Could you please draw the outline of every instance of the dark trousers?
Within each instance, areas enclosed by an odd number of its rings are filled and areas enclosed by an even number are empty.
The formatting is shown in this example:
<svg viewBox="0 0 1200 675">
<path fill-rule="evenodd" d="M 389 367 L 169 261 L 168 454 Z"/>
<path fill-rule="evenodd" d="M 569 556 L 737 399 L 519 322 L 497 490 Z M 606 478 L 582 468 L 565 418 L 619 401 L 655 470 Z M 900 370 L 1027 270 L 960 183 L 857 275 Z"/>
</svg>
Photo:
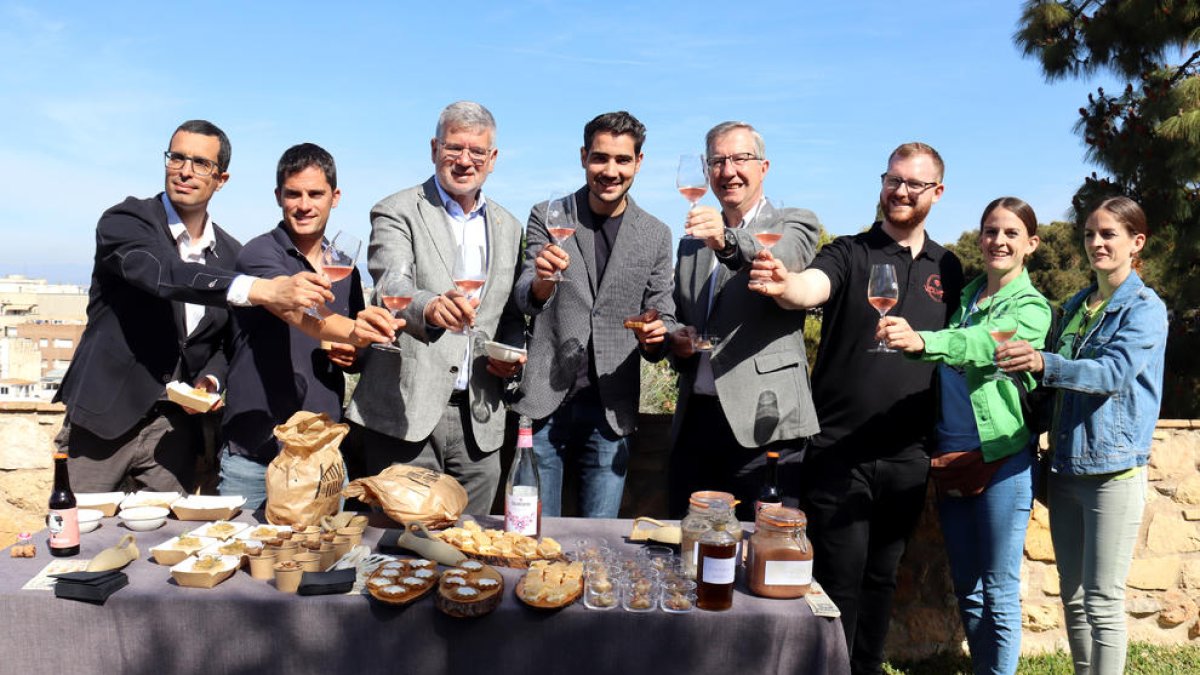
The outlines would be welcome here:
<svg viewBox="0 0 1200 675">
<path fill-rule="evenodd" d="M 883 649 L 889 626 L 897 569 L 908 539 L 917 524 L 924 505 L 929 459 L 917 451 L 883 459 L 856 460 L 845 457 L 845 452 L 834 450 L 811 453 L 804 464 L 802 506 L 808 518 L 808 534 L 814 548 L 814 576 L 841 611 L 853 673 L 882 673 Z"/>
<path fill-rule="evenodd" d="M 66 421 L 54 441 L 59 450 L 67 453 L 71 485 L 75 493 L 143 490 L 190 493 L 194 490 L 197 458 L 203 453 L 204 444 L 198 417 L 189 415 L 174 403 L 160 402 L 132 429 L 116 439 L 104 439 L 84 428 Z"/>
<path fill-rule="evenodd" d="M 740 521 L 754 522 L 754 504 L 762 489 L 766 476 L 767 451 L 779 451 L 778 484 L 786 506 L 798 506 L 800 472 L 806 441 L 801 439 L 774 442 L 761 447 L 745 448 L 738 443 L 716 396 L 692 395 L 688 400 L 678 437 L 671 453 L 669 469 L 669 507 L 672 518 L 682 518 L 687 512 L 690 493 L 700 490 L 716 490 L 732 493 L 740 501 L 735 510 Z"/>
</svg>

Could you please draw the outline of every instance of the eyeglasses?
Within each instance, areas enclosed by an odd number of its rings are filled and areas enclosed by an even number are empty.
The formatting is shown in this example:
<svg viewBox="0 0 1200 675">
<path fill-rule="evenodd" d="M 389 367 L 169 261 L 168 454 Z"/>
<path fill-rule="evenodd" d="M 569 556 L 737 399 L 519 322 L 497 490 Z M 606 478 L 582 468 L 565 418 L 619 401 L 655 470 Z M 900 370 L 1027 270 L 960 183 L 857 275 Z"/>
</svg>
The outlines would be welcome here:
<svg viewBox="0 0 1200 675">
<path fill-rule="evenodd" d="M 901 185 L 906 186 L 910 195 L 917 195 L 927 190 L 940 184 L 939 182 L 926 182 L 914 180 L 905 180 L 887 173 L 883 173 L 880 178 L 884 187 L 888 192 L 898 190 Z"/>
<path fill-rule="evenodd" d="M 713 156 L 705 159 L 710 171 L 717 171 L 721 170 L 726 162 L 730 163 L 736 168 L 741 168 L 749 161 L 760 161 L 764 159 L 751 153 L 738 153 L 726 156 L 722 155 Z"/>
<path fill-rule="evenodd" d="M 448 144 L 440 140 L 438 142 L 445 156 L 452 159 L 458 159 L 462 156 L 464 152 L 467 152 L 472 163 L 478 166 L 482 165 L 488 158 L 492 152 L 492 148 L 481 148 L 470 146 L 466 146 L 455 144 Z"/>
<path fill-rule="evenodd" d="M 173 170 L 179 170 L 183 168 L 187 162 L 191 162 L 195 174 L 202 177 L 211 175 L 217 171 L 218 167 L 216 162 L 205 158 L 189 156 L 181 153 L 166 151 L 164 155 L 166 167 Z"/>
</svg>

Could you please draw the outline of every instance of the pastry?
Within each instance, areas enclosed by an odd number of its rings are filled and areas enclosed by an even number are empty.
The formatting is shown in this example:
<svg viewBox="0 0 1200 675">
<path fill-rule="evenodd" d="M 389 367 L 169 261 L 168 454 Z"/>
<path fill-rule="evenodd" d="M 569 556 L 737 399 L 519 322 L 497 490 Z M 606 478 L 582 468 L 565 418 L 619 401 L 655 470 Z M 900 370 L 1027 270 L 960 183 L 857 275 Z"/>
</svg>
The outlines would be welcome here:
<svg viewBox="0 0 1200 675">
<path fill-rule="evenodd" d="M 438 609 L 451 616 L 462 618 L 471 618 L 486 615 L 495 609 L 500 603 L 504 585 L 502 576 L 493 567 L 476 561 L 468 560 L 457 568 L 460 572 L 443 574 L 434 600 Z"/>
</svg>

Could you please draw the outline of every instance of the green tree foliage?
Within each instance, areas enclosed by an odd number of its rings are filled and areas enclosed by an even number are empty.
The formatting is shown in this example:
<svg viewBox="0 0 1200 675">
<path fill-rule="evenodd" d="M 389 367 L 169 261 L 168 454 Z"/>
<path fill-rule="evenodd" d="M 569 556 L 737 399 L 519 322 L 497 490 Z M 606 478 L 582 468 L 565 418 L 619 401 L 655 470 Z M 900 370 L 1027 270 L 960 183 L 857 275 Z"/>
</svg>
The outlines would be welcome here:
<svg viewBox="0 0 1200 675">
<path fill-rule="evenodd" d="M 1122 193 L 1138 201 L 1146 211 L 1152 235 L 1145 250 L 1146 268 L 1142 273 L 1172 307 L 1196 307 L 1200 295 L 1200 185 L 1200 2 L 1172 0 L 1074 0 L 1069 2 L 1027 1 L 1014 39 L 1027 56 L 1039 59 L 1047 80 L 1089 76 L 1103 69 L 1128 83 L 1118 94 L 1099 88 L 1081 109 L 1076 129 L 1087 145 L 1087 157 L 1107 174 L 1087 176 L 1072 200 L 1075 219 L 1081 223 L 1096 204 L 1105 197 Z"/>
</svg>

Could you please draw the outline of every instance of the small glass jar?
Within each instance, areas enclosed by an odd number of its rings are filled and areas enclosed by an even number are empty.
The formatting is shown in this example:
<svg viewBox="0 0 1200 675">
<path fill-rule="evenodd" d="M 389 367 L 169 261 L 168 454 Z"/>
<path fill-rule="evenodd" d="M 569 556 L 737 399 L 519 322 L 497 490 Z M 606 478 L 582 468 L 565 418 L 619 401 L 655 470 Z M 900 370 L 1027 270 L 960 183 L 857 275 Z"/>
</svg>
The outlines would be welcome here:
<svg viewBox="0 0 1200 675">
<path fill-rule="evenodd" d="M 785 507 L 770 507 L 757 514 L 755 532 L 749 540 L 748 584 L 751 592 L 759 596 L 771 598 L 796 598 L 804 596 L 808 591 L 812 582 L 813 554 L 811 545 L 806 536 L 807 517 L 801 510 Z"/>
<path fill-rule="evenodd" d="M 713 526 L 700 537 L 696 559 L 697 607 L 711 611 L 727 610 L 732 606 L 734 585 L 738 560 L 737 556 L 738 542 L 730 530 Z M 712 501 L 709 505 L 709 512 L 714 522 L 723 522 L 731 516 L 732 509 L 723 502 Z"/>
<path fill-rule="evenodd" d="M 712 529 L 729 531 L 738 543 L 742 538 L 741 524 L 733 513 L 733 507 L 736 501 L 732 494 L 718 491 L 699 491 L 692 493 L 689 499 L 689 512 L 681 523 L 681 554 L 683 571 L 690 578 L 695 578 L 699 541 L 705 532 Z M 723 506 L 727 508 L 713 510 L 712 506 Z"/>
</svg>

